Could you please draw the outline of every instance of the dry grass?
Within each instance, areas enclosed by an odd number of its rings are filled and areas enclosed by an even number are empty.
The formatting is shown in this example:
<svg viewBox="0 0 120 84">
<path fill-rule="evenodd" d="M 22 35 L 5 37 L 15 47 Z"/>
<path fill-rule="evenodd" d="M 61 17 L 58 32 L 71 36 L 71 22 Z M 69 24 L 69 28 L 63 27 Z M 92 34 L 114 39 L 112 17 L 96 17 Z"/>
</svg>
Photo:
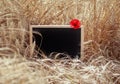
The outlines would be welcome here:
<svg viewBox="0 0 120 84">
<path fill-rule="evenodd" d="M 112 60 L 108 60 L 101 56 L 98 58 L 93 60 L 89 63 L 84 63 L 79 60 L 60 60 L 42 59 L 36 59 L 26 60 L 26 59 L 22 57 L 18 58 L 15 57 L 11 59 L 12 58 L 0 58 L 0 83 L 3 84 L 24 84 L 39 84 L 37 83 L 44 84 L 82 84 L 119 84 L 120 76 L 119 72 L 120 68 L 120 63 Z"/>
<path fill-rule="evenodd" d="M 39 84 L 37 83 L 45 84 L 49 84 L 47 83 L 54 84 L 119 84 L 120 82 L 120 40 L 120 1 L 118 0 L 63 0 L 57 1 L 59 0 L 47 0 L 43 2 L 40 0 L 0 0 L 0 84 L 15 84 L 17 83 L 24 84 L 28 83 L 33 84 Z M 85 34 L 85 56 L 80 60 L 55 60 L 44 58 L 46 59 L 37 59 L 37 54 L 34 48 L 35 44 L 31 46 L 29 44 L 29 25 L 32 24 L 61 24 L 61 25 L 65 24 L 69 24 L 70 20 L 74 18 L 79 18 L 84 26 Z M 34 56 L 30 57 L 29 53 L 31 47 Z M 41 52 L 40 54 L 44 57 L 46 56 Z"/>
</svg>

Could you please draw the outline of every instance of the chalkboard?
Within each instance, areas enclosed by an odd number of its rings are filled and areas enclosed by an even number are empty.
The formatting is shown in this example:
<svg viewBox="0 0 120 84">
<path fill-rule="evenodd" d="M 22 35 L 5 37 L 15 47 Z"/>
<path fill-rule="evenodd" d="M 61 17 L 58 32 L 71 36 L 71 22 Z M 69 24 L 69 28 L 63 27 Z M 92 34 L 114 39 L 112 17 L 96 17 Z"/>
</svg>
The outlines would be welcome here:
<svg viewBox="0 0 120 84">
<path fill-rule="evenodd" d="M 31 32 L 30 41 L 31 45 L 34 40 L 35 42 L 37 47 L 39 48 L 48 56 L 51 54 L 49 53 L 55 52 L 60 53 L 64 53 L 68 54 L 71 58 L 81 57 L 81 53 L 83 49 L 83 45 L 82 42 L 83 44 L 82 33 L 82 28 L 76 29 L 71 28 L 69 25 L 32 25 L 30 28 L 30 34 Z M 40 35 L 37 34 L 39 33 Z"/>
</svg>

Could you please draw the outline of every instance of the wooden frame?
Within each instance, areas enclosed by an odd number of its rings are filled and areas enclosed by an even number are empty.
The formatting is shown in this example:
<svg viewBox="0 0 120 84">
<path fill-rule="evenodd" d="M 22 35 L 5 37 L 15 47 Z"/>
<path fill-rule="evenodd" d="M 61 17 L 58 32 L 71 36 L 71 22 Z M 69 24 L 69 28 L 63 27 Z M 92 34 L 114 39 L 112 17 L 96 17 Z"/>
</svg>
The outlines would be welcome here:
<svg viewBox="0 0 120 84">
<path fill-rule="evenodd" d="M 71 28 L 71 26 L 69 25 L 31 25 L 30 28 L 30 47 L 32 44 L 32 36 L 33 28 Z M 84 43 L 83 45 L 84 39 L 84 29 L 82 25 L 81 28 L 81 51 L 80 49 L 81 57 L 84 55 L 83 51 L 84 53 L 83 49 L 84 51 Z M 32 55 L 31 53 L 30 55 Z M 30 50 L 30 52 L 31 52 L 31 51 Z"/>
</svg>

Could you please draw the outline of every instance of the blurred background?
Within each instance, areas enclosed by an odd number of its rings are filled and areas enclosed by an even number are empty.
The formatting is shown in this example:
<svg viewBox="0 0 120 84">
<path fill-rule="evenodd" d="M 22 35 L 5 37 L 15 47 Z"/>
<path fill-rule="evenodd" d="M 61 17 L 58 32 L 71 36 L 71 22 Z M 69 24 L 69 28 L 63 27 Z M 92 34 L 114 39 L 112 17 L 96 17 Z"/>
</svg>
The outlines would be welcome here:
<svg viewBox="0 0 120 84">
<path fill-rule="evenodd" d="M 41 0 L 1 0 L 0 3 L 0 43 L 3 45 L 2 43 L 19 47 L 20 53 L 24 52 L 25 46 L 27 46 L 29 41 L 29 26 L 33 24 L 36 25 L 40 24 L 39 25 L 43 24 L 47 25 L 51 24 L 58 25 L 65 25 L 69 24 L 70 21 L 75 18 L 79 19 L 82 23 L 84 30 L 84 46 L 85 44 L 84 51 L 84 56 L 81 58 L 85 60 L 91 57 L 91 56 L 95 56 L 104 55 L 105 57 L 109 57 L 111 59 L 115 59 L 120 60 L 120 33 L 120 1 L 118 0 L 68 0 Z"/>
<path fill-rule="evenodd" d="M 40 84 L 38 83 L 45 84 L 120 84 L 120 0 L 0 0 L 0 84 L 19 84 L 17 83 L 24 84 Z M 84 30 L 84 54 L 80 60 L 57 60 L 47 59 L 46 55 L 41 51 L 40 55 L 46 59 L 36 59 L 38 51 L 35 50 L 35 42 L 30 46 L 30 25 L 69 25 L 69 22 L 75 18 L 79 19 L 82 23 Z M 30 54 L 31 51 L 32 57 Z"/>
</svg>

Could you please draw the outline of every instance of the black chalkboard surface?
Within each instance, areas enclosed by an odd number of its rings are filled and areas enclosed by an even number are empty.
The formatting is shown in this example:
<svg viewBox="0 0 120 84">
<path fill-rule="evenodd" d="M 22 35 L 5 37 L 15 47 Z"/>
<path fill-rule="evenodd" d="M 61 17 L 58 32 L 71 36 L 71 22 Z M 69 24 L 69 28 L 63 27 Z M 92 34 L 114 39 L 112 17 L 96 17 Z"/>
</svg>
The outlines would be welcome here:
<svg viewBox="0 0 120 84">
<path fill-rule="evenodd" d="M 71 58 L 75 58 L 76 56 L 80 57 L 81 55 L 81 49 L 82 51 L 81 46 L 82 48 L 81 44 L 82 46 L 81 35 L 81 28 L 77 29 L 74 29 L 72 28 L 68 25 L 50 25 L 52 26 L 48 25 L 35 25 L 31 27 L 31 44 L 34 40 L 37 46 L 38 47 L 44 52 L 45 52 L 46 55 L 48 55 L 53 52 L 64 53 L 68 53 L 66 54 L 70 55 Z M 32 32 L 37 32 L 41 34 L 42 36 L 42 37 L 39 35 L 35 33 Z"/>
</svg>

